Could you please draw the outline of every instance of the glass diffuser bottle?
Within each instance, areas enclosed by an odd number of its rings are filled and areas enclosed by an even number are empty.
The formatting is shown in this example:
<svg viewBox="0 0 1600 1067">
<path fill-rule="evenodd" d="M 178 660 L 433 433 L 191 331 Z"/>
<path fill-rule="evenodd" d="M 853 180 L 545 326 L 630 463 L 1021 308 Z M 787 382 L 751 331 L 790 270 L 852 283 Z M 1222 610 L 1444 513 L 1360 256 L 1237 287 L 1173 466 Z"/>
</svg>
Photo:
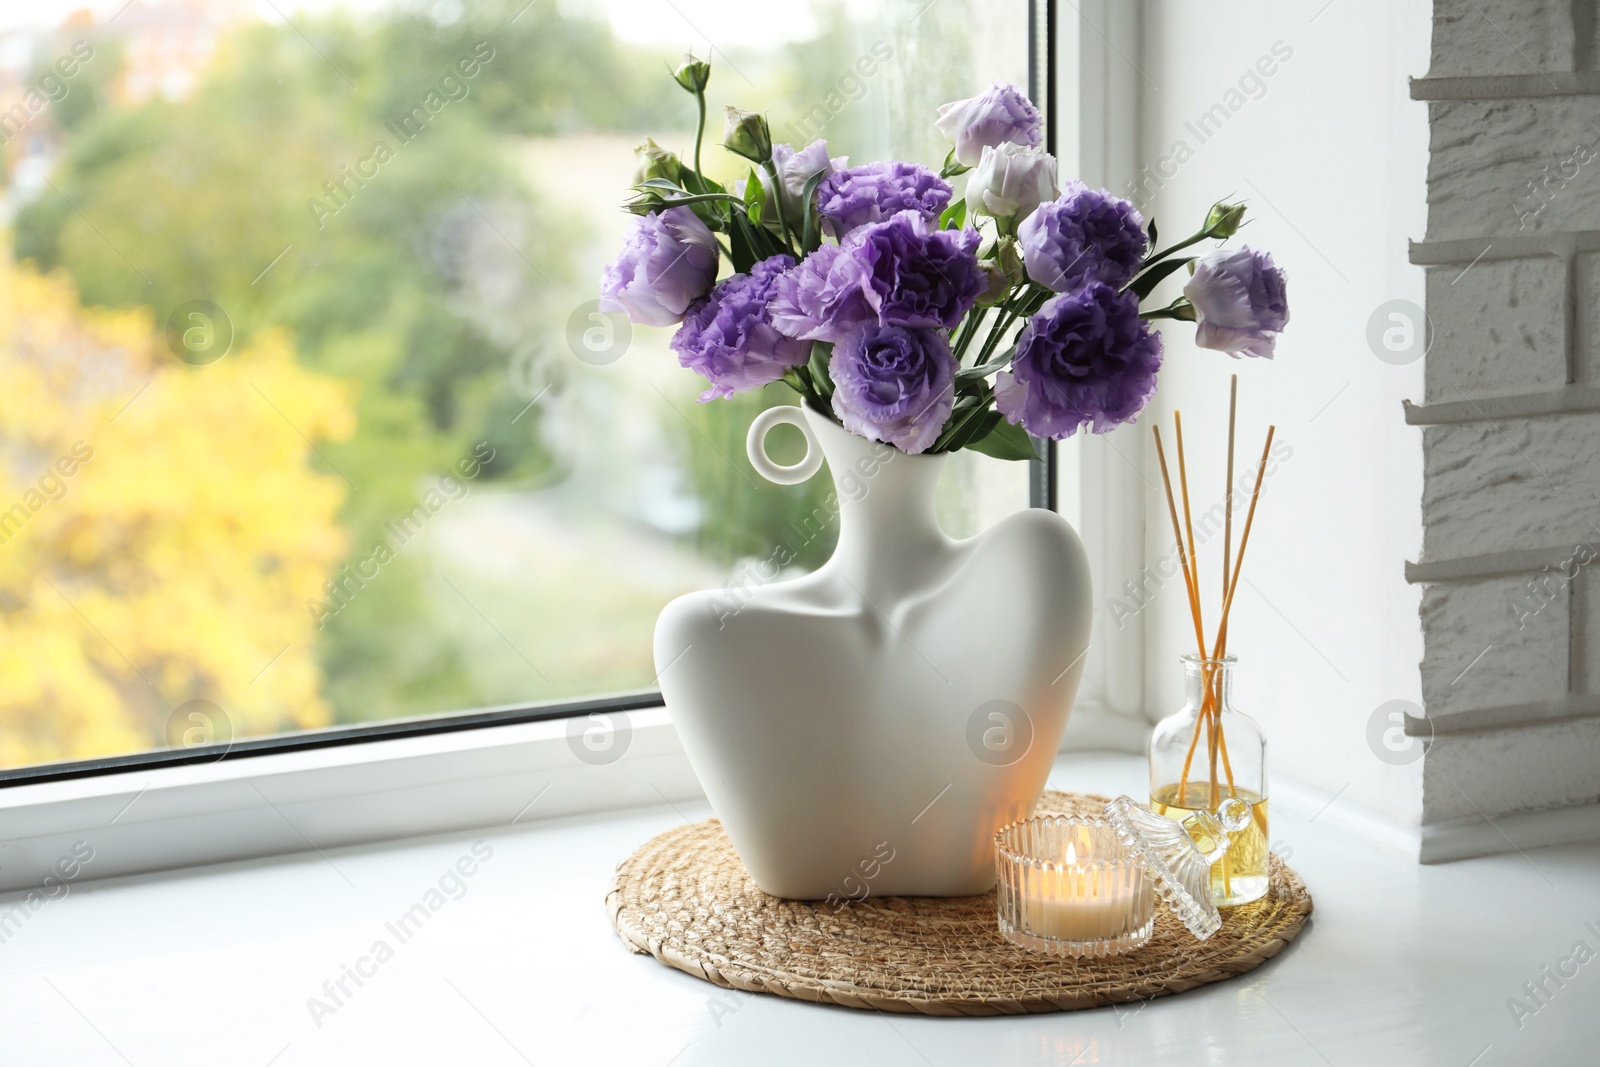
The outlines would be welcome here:
<svg viewBox="0 0 1600 1067">
<path fill-rule="evenodd" d="M 1229 850 L 1212 869 L 1213 902 L 1220 907 L 1240 905 L 1260 898 L 1267 891 L 1269 872 L 1268 803 L 1265 738 L 1257 722 L 1232 707 L 1231 692 L 1235 656 L 1207 659 L 1192 654 L 1183 656 L 1186 701 L 1183 708 L 1156 725 L 1150 742 L 1150 809 L 1181 822 L 1196 811 L 1216 813 L 1224 801 L 1234 797 L 1250 805 L 1251 819 L 1243 828 L 1231 833 Z"/>
</svg>

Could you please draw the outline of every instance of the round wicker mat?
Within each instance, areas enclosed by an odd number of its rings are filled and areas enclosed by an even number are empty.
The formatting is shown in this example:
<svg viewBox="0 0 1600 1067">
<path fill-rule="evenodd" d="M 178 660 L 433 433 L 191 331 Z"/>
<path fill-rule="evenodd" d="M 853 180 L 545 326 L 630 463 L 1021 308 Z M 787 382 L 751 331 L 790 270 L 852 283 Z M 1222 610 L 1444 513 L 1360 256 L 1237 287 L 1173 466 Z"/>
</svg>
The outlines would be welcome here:
<svg viewBox="0 0 1600 1067">
<path fill-rule="evenodd" d="M 765 894 L 751 881 L 717 820 L 677 827 L 646 843 L 620 865 L 606 900 L 612 923 L 630 949 L 721 986 L 849 1007 L 946 1016 L 972 1016 L 1072 1010 L 1158 997 L 1234 977 L 1262 965 L 1298 934 L 1312 911 L 1312 900 L 1299 876 L 1273 855 L 1268 894 L 1253 904 L 1223 910 L 1223 929 L 1204 942 L 1195 940 L 1165 906 L 1158 907 L 1154 935 L 1140 950 L 1118 957 L 1074 960 L 1031 954 L 1006 942 L 997 929 L 995 894 L 961 898 L 872 898 L 837 909 L 828 903 L 787 901 Z M 1096 814 L 1106 797 L 1048 791 L 1039 804 L 1040 813 Z"/>
</svg>

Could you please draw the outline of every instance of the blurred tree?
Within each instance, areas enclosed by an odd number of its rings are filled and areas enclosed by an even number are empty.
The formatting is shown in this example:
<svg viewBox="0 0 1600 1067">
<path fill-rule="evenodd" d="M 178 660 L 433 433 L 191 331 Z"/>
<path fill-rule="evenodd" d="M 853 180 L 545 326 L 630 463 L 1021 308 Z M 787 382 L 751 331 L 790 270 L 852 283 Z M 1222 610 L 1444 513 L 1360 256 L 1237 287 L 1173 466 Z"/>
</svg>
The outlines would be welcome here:
<svg viewBox="0 0 1600 1067">
<path fill-rule="evenodd" d="M 781 487 L 767 482 L 748 464 L 744 441 L 753 418 L 767 407 L 800 402 L 791 390 L 770 388 L 709 403 L 680 404 L 686 418 L 671 421 L 679 431 L 680 445 L 696 495 L 704 505 L 705 519 L 694 533 L 698 550 L 728 565 L 743 559 L 774 560 L 780 565 L 814 569 L 830 557 L 838 537 L 838 507 L 831 479 L 826 470 L 800 485 Z M 769 450 L 775 462 L 796 463 L 805 452 L 798 431 L 790 428 L 778 428 L 770 435 Z"/>
<path fill-rule="evenodd" d="M 189 367 L 156 348 L 148 313 L 83 311 L 69 283 L 0 261 L 0 454 L 0 703 L 0 766 L 145 750 L 181 739 L 197 727 L 181 710 L 188 701 L 205 700 L 222 709 L 228 724 L 203 716 L 208 740 L 323 725 L 329 718 L 304 591 L 328 580 L 348 546 L 335 518 L 347 488 L 340 479 L 309 470 L 310 445 L 349 436 L 355 419 L 345 389 L 297 366 L 285 338 L 268 332 L 211 366 Z"/>
</svg>

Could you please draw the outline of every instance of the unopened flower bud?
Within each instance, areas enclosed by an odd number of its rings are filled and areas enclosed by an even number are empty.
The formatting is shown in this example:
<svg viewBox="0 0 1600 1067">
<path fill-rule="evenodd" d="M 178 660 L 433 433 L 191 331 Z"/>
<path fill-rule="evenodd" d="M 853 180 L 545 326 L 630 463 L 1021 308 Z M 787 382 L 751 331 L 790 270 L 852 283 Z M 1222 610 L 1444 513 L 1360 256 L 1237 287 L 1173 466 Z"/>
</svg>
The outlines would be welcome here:
<svg viewBox="0 0 1600 1067">
<path fill-rule="evenodd" d="M 686 91 L 696 94 L 703 93 L 708 85 L 711 68 L 708 62 L 696 59 L 692 54 L 686 54 L 683 63 L 673 72 L 673 77 Z"/>
<path fill-rule="evenodd" d="M 633 184 L 638 185 L 654 178 L 666 179 L 676 184 L 680 182 L 681 162 L 676 154 L 663 148 L 651 139 L 647 138 L 646 142 L 636 149 L 636 167 Z"/>
<path fill-rule="evenodd" d="M 724 144 L 730 151 L 759 164 L 765 164 L 772 159 L 772 145 L 769 125 L 761 114 L 741 110 L 730 106 L 726 110 L 726 122 Z"/>
<path fill-rule="evenodd" d="M 1230 205 L 1219 202 L 1212 207 L 1207 217 L 1204 229 L 1208 237 L 1220 239 L 1230 238 L 1237 233 L 1247 207 L 1243 204 Z"/>
</svg>

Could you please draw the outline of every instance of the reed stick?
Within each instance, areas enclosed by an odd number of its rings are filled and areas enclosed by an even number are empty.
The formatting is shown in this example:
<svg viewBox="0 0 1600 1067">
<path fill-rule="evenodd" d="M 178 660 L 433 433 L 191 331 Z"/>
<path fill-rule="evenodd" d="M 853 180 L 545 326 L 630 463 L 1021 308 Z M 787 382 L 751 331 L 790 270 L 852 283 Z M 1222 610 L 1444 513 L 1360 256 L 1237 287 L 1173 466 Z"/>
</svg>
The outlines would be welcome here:
<svg viewBox="0 0 1600 1067">
<path fill-rule="evenodd" d="M 1200 617 L 1195 576 L 1191 569 L 1189 558 L 1185 551 L 1182 532 L 1178 519 L 1168 466 L 1159 430 L 1156 426 L 1154 433 L 1156 448 L 1170 516 L 1177 539 L 1180 558 L 1180 564 L 1189 598 L 1197 639 L 1201 640 L 1200 649 L 1204 650 L 1203 626 Z"/>
<path fill-rule="evenodd" d="M 1220 596 L 1225 599 L 1229 582 L 1232 540 L 1231 536 L 1234 487 L 1235 436 L 1238 387 L 1238 377 L 1235 373 L 1231 377 L 1228 428 L 1228 440 L 1224 504 L 1225 510 L 1225 537 L 1223 550 L 1222 587 Z"/>
<path fill-rule="evenodd" d="M 1228 620 L 1238 585 L 1243 562 L 1264 478 L 1265 468 L 1275 432 L 1275 425 L 1269 428 L 1258 467 L 1257 477 L 1252 490 L 1251 499 L 1232 576 L 1224 603 L 1218 629 L 1218 638 L 1213 654 L 1215 658 L 1216 650 L 1225 647 Z"/>
<path fill-rule="evenodd" d="M 1212 652 L 1212 659 L 1219 661 L 1225 655 L 1231 606 L 1241 574 L 1243 559 L 1265 475 L 1265 468 L 1275 433 L 1275 426 L 1270 426 L 1258 466 L 1256 479 L 1252 489 L 1251 500 L 1243 530 L 1238 555 L 1234 562 L 1234 569 L 1227 586 L 1222 615 L 1219 621 L 1217 636 Z M 1234 781 L 1230 762 L 1227 757 L 1225 738 L 1218 730 L 1220 752 L 1228 782 L 1230 795 L 1237 796 L 1236 785 Z M 1213 794 L 1218 790 L 1213 776 Z M 1217 698 L 1220 702 L 1220 692 Z"/>
<path fill-rule="evenodd" d="M 1193 561 L 1193 590 L 1197 628 L 1203 636 L 1203 605 L 1201 601 L 1197 551 L 1193 531 L 1191 502 L 1186 471 L 1186 457 L 1180 411 L 1174 410 L 1174 420 L 1180 483 L 1189 556 Z M 1213 670 L 1210 664 L 1202 662 L 1202 718 L 1208 713 L 1214 716 L 1217 712 L 1211 701 L 1211 681 Z M 1208 733 L 1208 748 L 1211 752 L 1211 763 L 1215 764 L 1215 731 Z M 1204 662 L 1206 649 L 1203 639 L 1197 650 Z M 1180 778 L 1180 794 L 1186 787 L 1186 774 Z M 1195 741 L 1199 734 L 1199 722 L 1197 721 Z M 1191 752 L 1195 746 L 1192 740 Z"/>
<path fill-rule="evenodd" d="M 1196 594 L 1199 593 L 1198 557 L 1196 551 L 1193 528 L 1189 489 L 1186 471 L 1186 460 L 1180 411 L 1174 411 L 1174 418 L 1176 443 L 1185 530 L 1188 544 L 1188 556 L 1196 562 L 1193 571 L 1193 582 Z M 1202 608 L 1196 604 L 1197 626 L 1203 633 L 1203 615 Z M 1198 651 L 1203 657 L 1205 649 L 1203 643 Z"/>
<path fill-rule="evenodd" d="M 1170 473 L 1158 427 L 1153 427 L 1154 436 L 1170 518 L 1173 528 L 1180 558 L 1180 563 L 1190 604 L 1191 616 L 1195 626 L 1198 651 L 1204 656 L 1205 645 L 1202 621 L 1199 612 L 1199 598 L 1195 571 L 1191 570 L 1189 558 L 1186 552 L 1183 531 L 1179 521 L 1171 483 Z M 1179 799 L 1181 804 L 1186 786 L 1188 774 L 1200 736 L 1198 720 L 1197 727 L 1186 756 L 1179 784 Z"/>
</svg>

